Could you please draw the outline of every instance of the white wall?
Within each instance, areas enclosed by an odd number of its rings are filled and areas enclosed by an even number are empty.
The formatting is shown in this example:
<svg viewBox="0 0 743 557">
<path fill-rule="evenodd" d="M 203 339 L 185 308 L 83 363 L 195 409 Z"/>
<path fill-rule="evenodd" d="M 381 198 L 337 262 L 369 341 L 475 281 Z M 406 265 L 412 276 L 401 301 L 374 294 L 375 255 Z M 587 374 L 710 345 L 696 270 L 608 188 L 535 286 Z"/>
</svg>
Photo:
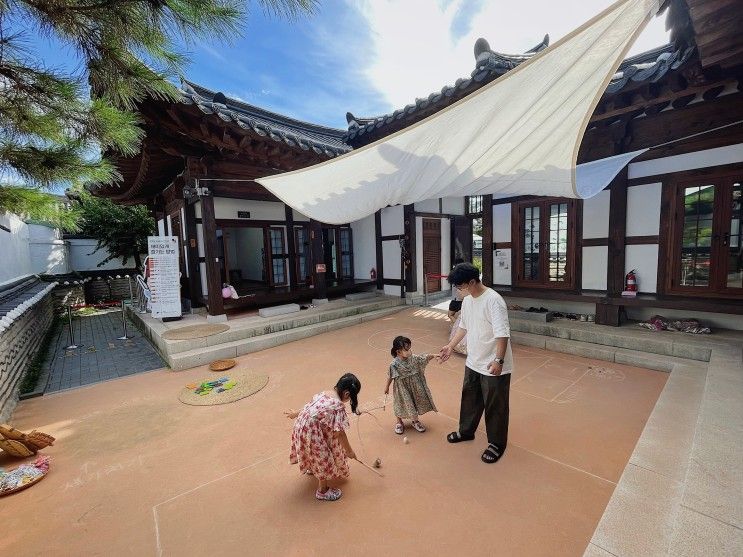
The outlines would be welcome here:
<svg viewBox="0 0 743 557">
<path fill-rule="evenodd" d="M 98 271 L 122 269 L 134 269 L 136 265 L 133 258 L 129 257 L 125 266 L 120 258 L 116 258 L 101 266 L 97 265 L 109 256 L 109 252 L 105 248 L 95 251 L 97 241 L 93 239 L 68 239 L 69 266 L 70 271 Z"/>
<path fill-rule="evenodd" d="M 398 205 L 396 206 L 383 208 L 381 211 L 381 236 L 396 235 L 404 234 L 404 214 L 402 205 Z"/>
<path fill-rule="evenodd" d="M 430 200 L 425 200 L 414 204 L 415 211 L 420 212 L 439 213 L 439 199 L 432 199 Z"/>
<path fill-rule="evenodd" d="M 659 183 L 629 187 L 627 195 L 627 207 L 626 236 L 653 236 L 659 233 L 662 183 Z"/>
<path fill-rule="evenodd" d="M 292 209 L 293 213 L 293 220 L 296 222 L 309 222 L 310 218 L 294 209 Z"/>
<path fill-rule="evenodd" d="M 504 242 L 511 242 L 511 204 L 509 203 L 493 205 L 492 209 L 493 221 L 493 240 L 495 243 Z"/>
<path fill-rule="evenodd" d="M 583 200 L 583 238 L 607 238 L 609 234 L 610 191 L 605 190 L 591 198 Z"/>
<path fill-rule="evenodd" d="M 61 239 L 61 233 L 58 229 L 48 226 L 36 224 L 28 224 L 29 236 L 29 252 L 31 260 L 32 272 L 39 274 L 65 274 L 70 271 L 68 250 L 67 243 Z"/>
<path fill-rule="evenodd" d="M 641 178 L 655 175 L 696 169 L 743 162 L 743 144 L 737 144 L 728 146 L 650 160 L 630 164 L 628 168 L 628 175 L 629 179 Z"/>
<path fill-rule="evenodd" d="M 628 245 L 625 249 L 625 274 L 634 269 L 636 272 L 638 284 L 638 291 L 645 293 L 655 293 L 657 289 L 658 249 L 658 244 L 652 244 L 650 245 Z"/>
<path fill-rule="evenodd" d="M 0 268 L 0 283 L 8 282 L 33 273 L 29 245 L 29 228 L 22 220 L 12 213 L 0 213 L 0 225 L 11 230 L 9 232 L 0 228 L 0 260 L 2 264 Z"/>
<path fill-rule="evenodd" d="M 464 197 L 446 197 L 442 199 L 442 207 L 443 213 L 455 215 L 465 215 L 464 206 Z"/>
<path fill-rule="evenodd" d="M 363 219 L 351 223 L 353 244 L 354 264 L 354 277 L 357 279 L 370 279 L 370 272 L 373 267 L 378 272 L 376 260 L 375 216 L 371 215 Z"/>
<path fill-rule="evenodd" d="M 399 242 L 395 240 L 396 241 L 384 241 L 382 245 L 383 247 L 383 262 L 384 278 L 389 279 L 401 279 L 401 251 Z"/>
<path fill-rule="evenodd" d="M 214 200 L 215 219 L 238 219 L 238 215 L 237 211 L 246 211 L 250 212 L 250 219 L 239 219 L 247 221 L 254 220 L 272 220 L 284 222 L 286 221 L 285 207 L 283 203 L 279 202 L 260 201 L 215 197 Z"/>
<path fill-rule="evenodd" d="M 607 290 L 607 285 L 608 251 L 608 246 L 589 246 L 582 248 L 582 289 L 595 290 Z"/>
</svg>

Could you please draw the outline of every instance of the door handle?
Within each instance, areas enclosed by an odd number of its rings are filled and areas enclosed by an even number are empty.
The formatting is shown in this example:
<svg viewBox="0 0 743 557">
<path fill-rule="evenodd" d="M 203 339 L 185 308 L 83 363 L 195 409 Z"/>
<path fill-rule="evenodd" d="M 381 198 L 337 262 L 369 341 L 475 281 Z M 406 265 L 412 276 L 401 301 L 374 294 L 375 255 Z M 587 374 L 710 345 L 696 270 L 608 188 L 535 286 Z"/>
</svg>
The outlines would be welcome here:
<svg viewBox="0 0 743 557">
<path fill-rule="evenodd" d="M 730 234 L 729 232 L 725 232 L 722 237 L 722 245 L 725 247 L 729 246 Z"/>
</svg>

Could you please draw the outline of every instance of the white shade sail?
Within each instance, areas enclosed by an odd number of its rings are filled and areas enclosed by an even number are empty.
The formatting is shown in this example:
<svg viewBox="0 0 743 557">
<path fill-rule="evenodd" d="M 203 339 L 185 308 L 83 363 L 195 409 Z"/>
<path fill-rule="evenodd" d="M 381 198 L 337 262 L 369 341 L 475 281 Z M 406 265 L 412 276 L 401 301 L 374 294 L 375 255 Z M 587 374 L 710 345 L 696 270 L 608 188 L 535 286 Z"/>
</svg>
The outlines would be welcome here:
<svg viewBox="0 0 743 557">
<path fill-rule="evenodd" d="M 576 172 L 577 153 L 587 124 L 600 97 L 634 40 L 658 9 L 658 0 L 620 0 L 569 35 L 504 75 L 454 104 L 403 130 L 335 159 L 302 170 L 261 178 L 256 180 L 287 204 L 311 218 L 331 224 L 341 224 L 361 219 L 386 206 L 411 203 L 441 197 L 492 194 L 496 197 L 535 195 L 567 197 L 589 197 L 601 191 L 628 161 L 642 151 L 581 165 Z"/>
</svg>

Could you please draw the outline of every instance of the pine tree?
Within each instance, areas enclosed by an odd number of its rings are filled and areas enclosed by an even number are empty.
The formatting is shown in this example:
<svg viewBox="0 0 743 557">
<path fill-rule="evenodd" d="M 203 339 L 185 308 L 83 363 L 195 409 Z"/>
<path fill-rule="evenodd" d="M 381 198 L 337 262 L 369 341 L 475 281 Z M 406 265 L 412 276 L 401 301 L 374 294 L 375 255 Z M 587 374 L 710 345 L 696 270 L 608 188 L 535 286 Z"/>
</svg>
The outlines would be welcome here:
<svg viewBox="0 0 743 557">
<path fill-rule="evenodd" d="M 0 211 L 9 210 L 31 218 L 55 220 L 56 198 L 42 192 L 51 188 L 80 182 L 115 183 L 120 177 L 111 163 L 100 153 L 135 154 L 143 134 L 133 110 L 144 98 L 175 99 L 178 91 L 172 83 L 187 61 L 175 45 L 188 44 L 195 39 L 238 37 L 247 2 L 236 0 L 0 0 Z M 68 73 L 46 67 L 24 44 L 29 34 L 52 38 L 71 49 L 82 67 L 80 73 Z M 317 0 L 259 0 L 258 4 L 267 12 L 290 18 L 314 11 Z"/>
</svg>

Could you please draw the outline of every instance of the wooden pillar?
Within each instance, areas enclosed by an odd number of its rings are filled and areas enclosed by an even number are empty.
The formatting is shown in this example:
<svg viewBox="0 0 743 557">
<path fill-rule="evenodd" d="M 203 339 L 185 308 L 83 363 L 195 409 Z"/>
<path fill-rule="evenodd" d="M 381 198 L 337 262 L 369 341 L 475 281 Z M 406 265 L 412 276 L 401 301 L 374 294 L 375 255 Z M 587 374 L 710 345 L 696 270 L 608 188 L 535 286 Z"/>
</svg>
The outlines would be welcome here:
<svg viewBox="0 0 743 557">
<path fill-rule="evenodd" d="M 404 234 L 404 247 L 406 254 L 403 262 L 404 276 L 400 277 L 405 279 L 405 291 L 414 293 L 417 289 L 417 272 L 416 249 L 416 219 L 414 209 L 414 204 L 403 206 Z"/>
<path fill-rule="evenodd" d="M 607 283 L 607 296 L 619 296 L 624 288 L 626 219 L 627 201 L 627 168 L 625 167 L 610 184 L 609 228 L 608 247 Z"/>
<path fill-rule="evenodd" d="M 321 223 L 315 220 L 310 220 L 310 239 L 311 255 L 313 283 L 315 292 L 313 297 L 320 300 L 327 299 L 326 272 L 317 272 L 317 265 L 325 265 L 322 230 Z"/>
<path fill-rule="evenodd" d="M 203 304 L 203 296 L 199 270 L 200 270 L 198 248 L 197 231 L 195 211 L 195 205 L 186 200 L 184 210 L 185 215 L 186 245 L 187 261 L 189 294 L 192 307 L 201 307 Z"/>
<path fill-rule="evenodd" d="M 383 281 L 384 277 L 383 260 L 383 246 L 381 236 L 382 236 L 381 223 L 381 209 L 375 212 L 375 227 L 376 249 L 376 268 L 377 276 L 376 283 L 377 289 L 383 290 L 384 286 Z"/>
<path fill-rule="evenodd" d="M 492 195 L 483 195 L 482 200 L 482 277 L 482 281 L 485 286 L 492 286 L 493 282 L 493 268 L 494 264 L 493 259 L 493 216 Z"/>
<path fill-rule="evenodd" d="M 226 319 L 222 295 L 222 286 L 220 268 L 221 262 L 218 257 L 218 250 L 214 204 L 211 194 L 201 197 L 201 209 L 204 241 L 207 285 L 208 293 L 207 300 L 208 314 L 217 320 Z"/>
<path fill-rule="evenodd" d="M 293 288 L 297 287 L 298 282 L 296 274 L 296 251 L 294 230 L 293 209 L 289 206 L 285 204 L 285 213 L 287 236 L 289 270 L 289 279 L 290 287 Z"/>
</svg>

